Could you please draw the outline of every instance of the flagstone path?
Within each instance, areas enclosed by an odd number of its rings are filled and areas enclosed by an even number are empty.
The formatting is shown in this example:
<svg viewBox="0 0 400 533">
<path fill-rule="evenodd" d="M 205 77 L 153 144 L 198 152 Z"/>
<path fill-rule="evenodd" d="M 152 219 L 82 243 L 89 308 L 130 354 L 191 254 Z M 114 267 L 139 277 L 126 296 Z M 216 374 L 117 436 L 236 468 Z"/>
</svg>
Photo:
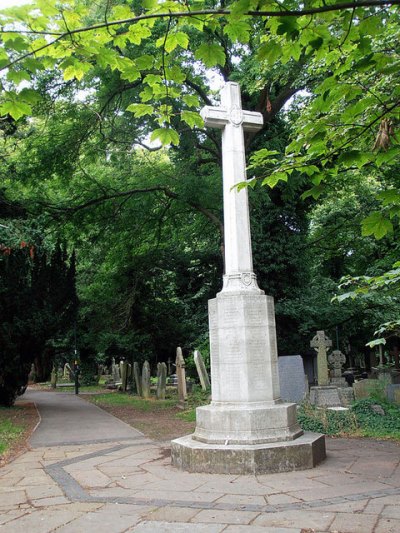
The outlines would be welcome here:
<svg viewBox="0 0 400 533">
<path fill-rule="evenodd" d="M 36 401 L 42 420 L 31 440 L 32 449 L 0 470 L 0 533 L 74 533 L 78 532 L 111 533 L 133 532 L 138 533 L 178 532 L 209 533 L 309 533 L 313 532 L 368 533 L 399 533 L 400 526 L 400 445 L 392 442 L 355 439 L 327 439 L 327 460 L 315 469 L 290 473 L 254 476 L 195 474 L 178 471 L 171 466 L 168 446 L 145 438 L 141 433 L 75 395 L 29 391 L 25 401 Z"/>
</svg>

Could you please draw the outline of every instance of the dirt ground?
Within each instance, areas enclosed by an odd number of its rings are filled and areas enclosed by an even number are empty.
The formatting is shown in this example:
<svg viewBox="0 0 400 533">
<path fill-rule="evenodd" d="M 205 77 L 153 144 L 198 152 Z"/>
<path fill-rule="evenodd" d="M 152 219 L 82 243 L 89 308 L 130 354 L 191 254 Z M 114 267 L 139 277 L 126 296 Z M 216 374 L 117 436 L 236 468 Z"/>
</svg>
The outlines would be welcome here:
<svg viewBox="0 0 400 533">
<path fill-rule="evenodd" d="M 182 412 L 175 407 L 159 409 L 150 411 L 143 411 L 131 406 L 113 406 L 95 403 L 101 408 L 143 433 L 147 437 L 157 441 L 163 442 L 172 440 L 172 439 L 192 433 L 195 428 L 195 422 L 189 422 L 176 417 L 177 413 Z"/>
<path fill-rule="evenodd" d="M 9 409 L 8 408 L 0 409 L 0 421 L 8 420 L 14 424 L 23 428 L 22 432 L 12 443 L 10 447 L 7 451 L 0 455 L 0 467 L 1 467 L 29 449 L 28 440 L 34 429 L 38 423 L 40 418 L 36 408 L 33 403 L 18 404 L 18 399 L 16 404 L 13 408 Z"/>
</svg>

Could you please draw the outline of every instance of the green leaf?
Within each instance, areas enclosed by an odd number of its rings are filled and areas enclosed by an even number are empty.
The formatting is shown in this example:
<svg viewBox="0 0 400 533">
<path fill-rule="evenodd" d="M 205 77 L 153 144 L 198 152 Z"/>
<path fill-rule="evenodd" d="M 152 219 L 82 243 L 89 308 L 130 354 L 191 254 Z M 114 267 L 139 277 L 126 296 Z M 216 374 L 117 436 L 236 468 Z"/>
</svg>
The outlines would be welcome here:
<svg viewBox="0 0 400 533">
<path fill-rule="evenodd" d="M 282 181 L 287 182 L 288 178 L 288 174 L 285 172 L 274 172 L 274 173 L 267 177 L 262 181 L 262 185 L 267 185 L 271 188 L 275 187 L 276 184 L 280 181 Z"/>
<path fill-rule="evenodd" d="M 186 110 L 181 112 L 181 119 L 185 122 L 192 128 L 195 126 L 199 127 L 203 127 L 204 126 L 204 122 L 200 115 L 197 112 L 187 111 Z"/>
<path fill-rule="evenodd" d="M 377 195 L 378 199 L 381 201 L 383 206 L 387 206 L 392 204 L 399 205 L 400 205 L 400 192 L 396 189 L 391 189 L 382 192 Z"/>
<path fill-rule="evenodd" d="M 156 42 L 156 47 L 161 47 L 163 46 L 168 53 L 172 52 L 177 46 L 187 49 L 189 43 L 189 39 L 186 33 L 182 32 L 177 32 L 175 33 L 169 33 L 166 38 L 163 36 L 159 38 Z"/>
<path fill-rule="evenodd" d="M 1 115 L 5 115 L 9 114 L 13 119 L 17 120 L 23 116 L 31 114 L 32 110 L 31 106 L 24 102 L 16 100 L 9 100 L 0 105 L 0 111 Z"/>
<path fill-rule="evenodd" d="M 225 26 L 223 31 L 233 42 L 238 41 L 242 43 L 248 43 L 249 41 L 250 30 L 250 26 L 248 22 L 241 20 L 232 20 Z"/>
<path fill-rule="evenodd" d="M 146 115 L 150 115 L 154 112 L 153 106 L 146 104 L 136 103 L 132 103 L 134 104 L 130 104 L 127 108 L 127 111 L 131 111 L 134 115 L 134 116 L 138 118 Z"/>
<path fill-rule="evenodd" d="M 195 95 L 184 95 L 182 98 L 183 102 L 187 105 L 191 107 L 199 107 L 199 98 Z"/>
<path fill-rule="evenodd" d="M 195 58 L 202 61 L 207 68 L 210 68 L 217 65 L 224 65 L 226 58 L 224 50 L 221 45 L 213 43 L 204 43 L 195 51 Z"/>
<path fill-rule="evenodd" d="M 174 130 L 170 128 L 158 128 L 152 132 L 151 137 L 152 142 L 159 140 L 163 146 L 171 144 L 175 145 L 179 145 L 179 137 L 178 133 Z"/>
<path fill-rule="evenodd" d="M 320 195 L 324 192 L 325 186 L 320 184 L 321 185 L 317 185 L 306 191 L 301 195 L 301 199 L 304 200 L 310 197 L 315 198 L 313 199 L 318 199 Z"/>
<path fill-rule="evenodd" d="M 266 43 L 263 43 L 260 47 L 257 53 L 257 56 L 260 61 L 266 60 L 268 64 L 273 65 L 282 55 L 282 48 L 279 43 L 272 40 L 270 40 Z"/>
<path fill-rule="evenodd" d="M 378 240 L 382 238 L 389 233 L 393 232 L 393 227 L 392 223 L 379 212 L 374 212 L 369 216 L 362 221 L 362 236 L 368 236 L 372 235 Z"/>
<path fill-rule="evenodd" d="M 153 67 L 154 63 L 154 57 L 150 55 L 146 54 L 136 58 L 135 63 L 138 69 L 143 70 L 149 69 Z"/>
</svg>

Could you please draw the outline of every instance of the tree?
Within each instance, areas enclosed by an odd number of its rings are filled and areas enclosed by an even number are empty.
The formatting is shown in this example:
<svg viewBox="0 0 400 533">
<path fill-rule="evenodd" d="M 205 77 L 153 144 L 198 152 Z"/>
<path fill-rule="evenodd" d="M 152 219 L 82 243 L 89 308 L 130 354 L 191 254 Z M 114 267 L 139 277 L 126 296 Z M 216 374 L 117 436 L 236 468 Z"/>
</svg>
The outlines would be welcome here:
<svg viewBox="0 0 400 533">
<path fill-rule="evenodd" d="M 0 249 L 0 312 L 2 319 L 0 334 L 1 347 L 0 368 L 0 405 L 13 405 L 16 395 L 25 390 L 32 363 L 35 362 L 39 377 L 48 377 L 52 361 L 44 359 L 47 343 L 68 330 L 68 325 L 75 314 L 77 304 L 75 292 L 74 257 L 68 265 L 66 252 L 58 244 L 49 258 L 43 245 L 22 241 L 16 246 L 3 240 Z"/>
</svg>

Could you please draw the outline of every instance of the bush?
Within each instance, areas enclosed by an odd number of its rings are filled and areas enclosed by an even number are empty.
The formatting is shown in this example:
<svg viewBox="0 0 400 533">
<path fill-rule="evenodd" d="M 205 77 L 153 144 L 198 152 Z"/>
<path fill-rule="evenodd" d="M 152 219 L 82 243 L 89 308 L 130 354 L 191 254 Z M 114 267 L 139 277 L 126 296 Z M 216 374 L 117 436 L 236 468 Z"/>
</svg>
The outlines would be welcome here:
<svg viewBox="0 0 400 533">
<path fill-rule="evenodd" d="M 347 435 L 356 432 L 358 427 L 356 417 L 352 411 L 339 411 L 323 408 L 319 408 L 307 403 L 303 403 L 298 410 L 298 421 L 303 430 L 327 434 L 328 435 Z"/>
<path fill-rule="evenodd" d="M 375 437 L 390 437 L 400 439 L 400 407 L 386 401 L 378 401 L 374 398 L 367 398 L 353 403 L 352 410 L 355 416 L 364 436 Z M 380 407 L 384 414 L 380 414 Z"/>
</svg>

